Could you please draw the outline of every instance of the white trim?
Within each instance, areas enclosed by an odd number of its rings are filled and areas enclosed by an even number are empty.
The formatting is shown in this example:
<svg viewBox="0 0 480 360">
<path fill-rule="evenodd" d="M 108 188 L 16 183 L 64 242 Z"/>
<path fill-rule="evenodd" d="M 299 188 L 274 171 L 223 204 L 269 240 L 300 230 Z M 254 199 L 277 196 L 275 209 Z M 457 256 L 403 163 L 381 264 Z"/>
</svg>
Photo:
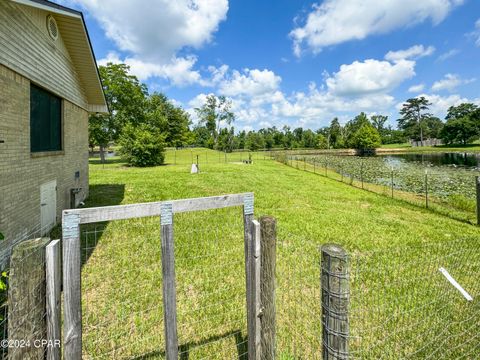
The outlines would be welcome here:
<svg viewBox="0 0 480 360">
<path fill-rule="evenodd" d="M 11 0 L 11 1 L 19 4 L 36 8 L 44 10 L 52 13 L 66 16 L 81 19 L 81 16 L 78 14 L 74 14 L 74 13 L 62 10 L 55 7 L 40 4 L 36 2 L 28 0 Z"/>
</svg>

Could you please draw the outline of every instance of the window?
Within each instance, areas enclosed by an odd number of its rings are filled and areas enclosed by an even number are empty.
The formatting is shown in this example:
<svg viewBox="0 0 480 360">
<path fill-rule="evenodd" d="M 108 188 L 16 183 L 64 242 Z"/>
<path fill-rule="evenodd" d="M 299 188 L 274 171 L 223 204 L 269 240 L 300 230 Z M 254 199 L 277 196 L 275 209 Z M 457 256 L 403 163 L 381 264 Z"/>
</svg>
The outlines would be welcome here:
<svg viewBox="0 0 480 360">
<path fill-rule="evenodd" d="M 39 152 L 58 151 L 62 150 L 62 100 L 58 97 L 32 84 L 31 83 L 30 94 L 30 133 L 31 153 Z"/>
</svg>

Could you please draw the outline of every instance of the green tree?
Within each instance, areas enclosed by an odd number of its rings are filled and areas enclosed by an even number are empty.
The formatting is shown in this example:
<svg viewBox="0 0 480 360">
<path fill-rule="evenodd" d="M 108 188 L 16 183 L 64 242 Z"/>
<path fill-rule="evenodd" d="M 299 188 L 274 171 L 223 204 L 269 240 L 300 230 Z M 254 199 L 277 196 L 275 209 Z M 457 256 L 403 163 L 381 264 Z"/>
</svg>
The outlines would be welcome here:
<svg viewBox="0 0 480 360">
<path fill-rule="evenodd" d="M 246 142 L 245 144 L 247 149 L 254 151 L 265 148 L 265 142 L 262 135 L 254 131 L 249 131 L 246 137 Z"/>
<path fill-rule="evenodd" d="M 320 149 L 326 149 L 328 148 L 328 144 L 327 139 L 323 134 L 319 133 L 316 136 L 316 143 L 315 148 Z"/>
<path fill-rule="evenodd" d="M 356 131 L 352 137 L 351 146 L 356 149 L 362 150 L 366 150 L 378 148 L 381 144 L 381 140 L 380 135 L 377 130 L 369 123 L 365 123 Z"/>
<path fill-rule="evenodd" d="M 452 118 L 448 119 L 441 133 L 441 137 L 446 144 L 452 144 L 459 143 L 466 144 L 478 136 L 478 130 L 474 122 L 467 116 L 466 117 L 456 118 Z"/>
<path fill-rule="evenodd" d="M 425 124 L 427 119 L 433 116 L 427 112 L 431 104 L 426 98 L 422 96 L 423 97 L 409 99 L 402 105 L 402 109 L 400 110 L 401 118 L 397 120 L 399 128 L 404 130 L 408 136 L 416 139 L 420 139 L 422 146 L 423 146 Z"/>
<path fill-rule="evenodd" d="M 138 123 L 144 120 L 147 89 L 145 85 L 140 83 L 136 77 L 129 74 L 129 66 L 122 64 L 115 64 L 109 63 L 105 66 L 100 66 L 99 71 L 107 104 L 110 111 L 110 114 L 94 114 L 90 116 L 89 127 L 89 142 L 91 146 L 100 146 L 100 156 L 104 161 L 104 152 L 109 143 L 117 140 L 121 134 L 124 126 L 128 123 Z"/>
<path fill-rule="evenodd" d="M 231 110 L 232 103 L 224 96 L 216 96 L 212 94 L 207 96 L 205 103 L 202 107 L 195 109 L 200 120 L 200 123 L 204 124 L 210 133 L 213 140 L 213 148 L 217 149 L 218 141 L 218 137 L 221 125 L 229 125 L 233 122 L 235 118 L 234 114 Z"/>
<path fill-rule="evenodd" d="M 135 125 L 128 123 L 124 127 L 119 140 L 120 147 L 121 145 L 120 153 L 122 157 L 129 165 L 134 166 L 143 167 L 160 165 L 164 163 L 165 153 L 164 155 L 165 137 L 158 128 L 149 126 L 148 124 L 143 124 Z"/>
<path fill-rule="evenodd" d="M 152 126 L 159 129 L 163 133 L 165 134 L 165 141 L 167 146 L 176 147 L 184 146 L 192 142 L 192 135 L 189 128 L 191 121 L 188 113 L 181 108 L 173 105 L 165 95 L 160 93 L 153 93 L 147 100 L 146 122 Z"/>
</svg>

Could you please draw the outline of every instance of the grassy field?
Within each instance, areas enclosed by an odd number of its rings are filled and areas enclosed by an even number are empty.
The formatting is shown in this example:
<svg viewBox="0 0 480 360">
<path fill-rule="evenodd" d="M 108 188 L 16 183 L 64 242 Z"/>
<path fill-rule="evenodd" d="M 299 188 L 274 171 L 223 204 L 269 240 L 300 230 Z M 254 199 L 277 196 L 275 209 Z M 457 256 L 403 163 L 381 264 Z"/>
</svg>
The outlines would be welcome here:
<svg viewBox="0 0 480 360">
<path fill-rule="evenodd" d="M 479 228 L 401 201 L 361 190 L 315 174 L 298 170 L 270 160 L 263 160 L 260 153 L 252 165 L 243 164 L 238 153 L 222 162 L 222 154 L 203 149 L 195 151 L 206 156 L 200 167 L 202 173 L 193 175 L 189 173 L 192 154 L 191 150 L 171 151 L 166 155 L 169 165 L 144 169 L 126 167 L 119 159 L 112 159 L 105 166 L 92 159 L 90 168 L 91 188 L 87 206 L 124 204 L 254 191 L 255 195 L 255 216 L 274 215 L 279 225 L 277 268 L 278 355 L 280 359 L 320 359 L 321 331 L 319 245 L 331 242 L 343 245 L 352 256 L 351 323 L 351 350 L 355 357 L 376 359 L 406 357 L 426 358 L 425 354 L 436 354 L 432 358 L 451 358 L 459 354 L 473 359 L 479 341 L 468 344 L 478 317 L 480 288 L 476 282 L 480 268 L 478 252 Z M 84 299 L 84 354 L 86 358 L 163 358 L 163 324 L 159 225 L 159 218 L 101 224 L 83 228 L 85 266 L 82 271 L 82 291 Z M 182 358 L 246 358 L 242 223 L 240 208 L 177 216 L 175 220 L 175 245 L 180 339 Z M 445 267 L 461 281 L 475 298 L 474 303 L 467 303 L 438 273 L 438 265 Z M 437 353 L 439 346 L 449 350 Z"/>
<path fill-rule="evenodd" d="M 381 149 L 397 149 L 401 151 L 416 152 L 480 152 L 480 144 L 478 142 L 470 144 L 464 145 L 458 144 L 460 145 L 444 145 L 434 146 L 416 147 L 412 147 L 409 143 L 395 144 L 385 144 L 381 146 Z"/>
</svg>

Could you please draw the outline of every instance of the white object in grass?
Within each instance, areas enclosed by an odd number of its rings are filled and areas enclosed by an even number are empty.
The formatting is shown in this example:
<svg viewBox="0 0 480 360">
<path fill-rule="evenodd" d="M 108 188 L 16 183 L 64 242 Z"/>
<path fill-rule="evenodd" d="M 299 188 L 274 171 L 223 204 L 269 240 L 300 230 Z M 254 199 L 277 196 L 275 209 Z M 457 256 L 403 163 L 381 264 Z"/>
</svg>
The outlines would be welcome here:
<svg viewBox="0 0 480 360">
<path fill-rule="evenodd" d="M 197 164 L 192 164 L 191 168 L 191 172 L 192 174 L 199 173 L 199 170 Z"/>
<path fill-rule="evenodd" d="M 467 301 L 472 301 L 473 299 L 471 295 L 465 290 L 463 288 L 448 272 L 447 270 L 442 267 L 439 270 L 446 278 L 456 289 L 460 291 L 460 293 L 464 296 Z"/>
</svg>

